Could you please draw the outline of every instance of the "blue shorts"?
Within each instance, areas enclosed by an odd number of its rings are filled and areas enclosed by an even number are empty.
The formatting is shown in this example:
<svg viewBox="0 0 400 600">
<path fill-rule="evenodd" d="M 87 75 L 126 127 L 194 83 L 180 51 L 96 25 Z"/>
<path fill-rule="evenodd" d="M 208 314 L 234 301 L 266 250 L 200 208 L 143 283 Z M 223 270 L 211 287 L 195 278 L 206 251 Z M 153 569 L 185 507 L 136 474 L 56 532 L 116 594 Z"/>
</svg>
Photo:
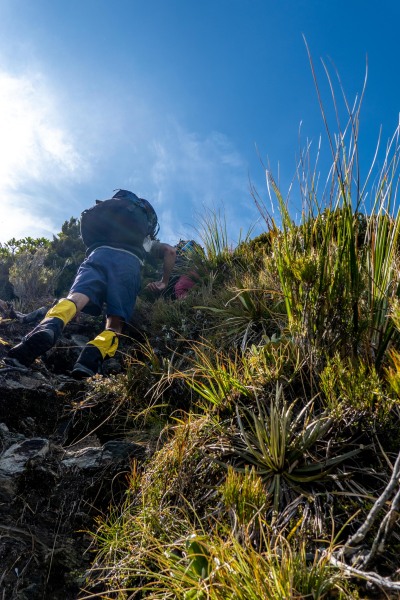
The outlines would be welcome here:
<svg viewBox="0 0 400 600">
<path fill-rule="evenodd" d="M 107 316 L 115 315 L 128 322 L 131 317 L 140 288 L 141 280 L 141 263 L 136 256 L 126 251 L 107 247 L 99 247 L 92 252 L 80 266 L 73 284 L 69 293 L 82 293 L 89 297 L 90 301 L 82 311 L 94 315 L 100 315 L 105 302 L 107 307 Z"/>
</svg>

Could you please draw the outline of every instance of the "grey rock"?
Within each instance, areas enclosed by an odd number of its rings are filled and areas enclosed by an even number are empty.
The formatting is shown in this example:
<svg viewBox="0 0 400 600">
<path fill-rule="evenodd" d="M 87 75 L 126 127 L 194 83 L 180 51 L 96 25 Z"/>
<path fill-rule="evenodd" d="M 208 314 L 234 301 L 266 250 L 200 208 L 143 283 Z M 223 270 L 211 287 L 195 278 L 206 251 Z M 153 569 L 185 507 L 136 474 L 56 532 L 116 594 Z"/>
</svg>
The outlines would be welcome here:
<svg viewBox="0 0 400 600">
<path fill-rule="evenodd" d="M 127 459 L 134 455 L 138 456 L 143 454 L 142 447 L 136 444 L 120 441 L 109 441 L 101 447 L 89 447 L 81 449 L 75 451 L 71 450 L 67 451 L 61 462 L 62 466 L 70 469 L 91 470 L 96 470 Z"/>
<path fill-rule="evenodd" d="M 32 458 L 43 457 L 49 452 L 49 443 L 47 439 L 41 438 L 32 438 L 30 439 L 25 439 L 12 445 L 4 452 L 0 458 L 0 480 L 3 478 L 9 478 L 22 473 L 25 469 L 27 464 Z"/>
<path fill-rule="evenodd" d="M 71 339 L 74 344 L 80 348 L 83 348 L 90 340 L 90 338 L 86 336 L 79 334 L 73 334 L 75 335 L 71 335 Z"/>
<path fill-rule="evenodd" d="M 0 457 L 1 453 L 14 444 L 20 442 L 25 439 L 25 436 L 19 433 L 10 432 L 8 428 L 5 423 L 0 423 Z"/>
<path fill-rule="evenodd" d="M 11 502 L 15 496 L 19 479 L 26 469 L 30 460 L 37 458 L 43 457 L 49 452 L 49 443 L 47 439 L 39 438 L 31 438 L 12 444 L 0 457 L 0 500 L 3 502 Z"/>
<path fill-rule="evenodd" d="M 104 447 L 88 447 L 75 451 L 67 451 L 65 457 L 61 462 L 61 465 L 67 468 L 85 470 L 96 470 L 108 464 L 112 461 L 112 453 L 104 450 Z"/>
</svg>

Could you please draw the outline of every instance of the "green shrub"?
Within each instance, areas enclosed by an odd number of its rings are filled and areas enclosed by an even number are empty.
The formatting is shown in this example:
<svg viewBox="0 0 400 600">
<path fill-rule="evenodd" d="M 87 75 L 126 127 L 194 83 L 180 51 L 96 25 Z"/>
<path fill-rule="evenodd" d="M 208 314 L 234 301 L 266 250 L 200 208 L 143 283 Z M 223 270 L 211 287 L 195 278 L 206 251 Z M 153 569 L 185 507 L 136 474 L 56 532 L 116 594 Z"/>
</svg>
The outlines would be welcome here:
<svg viewBox="0 0 400 600">
<path fill-rule="evenodd" d="M 384 421 L 392 407 L 393 403 L 384 391 L 383 383 L 374 366 L 369 366 L 360 360 L 355 361 L 348 358 L 343 359 L 337 354 L 332 358 L 327 360 L 327 364 L 320 376 L 320 385 L 327 408 L 337 415 L 343 414 L 350 409 L 354 412 L 370 421 L 374 419 Z"/>
<path fill-rule="evenodd" d="M 56 283 L 60 273 L 59 269 L 52 268 L 44 266 L 48 253 L 46 248 L 40 248 L 35 253 L 25 252 L 18 253 L 14 258 L 13 264 L 10 268 L 10 281 L 14 290 L 14 294 L 19 298 L 21 311 L 28 311 L 36 309 L 42 304 L 51 302 L 54 298 Z"/>
</svg>

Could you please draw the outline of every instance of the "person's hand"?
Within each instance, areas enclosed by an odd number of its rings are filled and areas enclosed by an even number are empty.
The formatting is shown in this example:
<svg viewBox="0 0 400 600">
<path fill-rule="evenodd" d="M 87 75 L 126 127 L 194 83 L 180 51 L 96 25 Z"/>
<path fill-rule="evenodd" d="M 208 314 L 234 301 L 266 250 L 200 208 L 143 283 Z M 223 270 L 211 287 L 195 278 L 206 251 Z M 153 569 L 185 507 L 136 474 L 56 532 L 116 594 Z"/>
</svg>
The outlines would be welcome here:
<svg viewBox="0 0 400 600">
<path fill-rule="evenodd" d="M 155 293 L 160 293 L 166 289 L 167 285 L 167 284 L 162 281 L 155 281 L 157 282 L 152 282 L 147 285 L 145 289 L 147 289 Z"/>
</svg>

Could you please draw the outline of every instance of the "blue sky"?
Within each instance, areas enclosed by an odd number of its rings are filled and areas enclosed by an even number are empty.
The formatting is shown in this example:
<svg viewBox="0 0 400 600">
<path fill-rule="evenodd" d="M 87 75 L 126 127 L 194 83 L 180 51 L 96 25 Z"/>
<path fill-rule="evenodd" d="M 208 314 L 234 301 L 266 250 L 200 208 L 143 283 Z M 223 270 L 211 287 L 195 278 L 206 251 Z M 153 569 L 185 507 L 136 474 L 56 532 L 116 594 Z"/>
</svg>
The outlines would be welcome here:
<svg viewBox="0 0 400 600">
<path fill-rule="evenodd" d="M 329 152 L 304 42 L 305 35 L 312 55 L 324 98 L 329 105 L 329 91 L 320 59 L 337 67 L 350 102 L 362 88 L 368 54 L 368 83 L 361 116 L 361 159 L 366 171 L 372 159 L 381 125 L 383 146 L 397 128 L 400 103 L 398 32 L 400 9 L 398 1 L 322 0 L 59 0 L 0 0 L 0 242 L 29 235 L 51 237 L 59 232 L 63 222 L 94 203 L 95 198 L 108 198 L 116 187 L 128 188 L 151 201 L 160 217 L 160 239 L 171 243 L 192 236 L 207 208 L 224 207 L 232 243 L 259 218 L 250 191 L 250 183 L 255 186 L 262 199 L 267 201 L 264 166 L 269 164 L 285 194 L 295 173 L 300 146 L 309 138 L 316 148 L 321 133 L 323 151 Z M 295 211 L 298 197 L 294 186 L 291 197 Z"/>
</svg>

